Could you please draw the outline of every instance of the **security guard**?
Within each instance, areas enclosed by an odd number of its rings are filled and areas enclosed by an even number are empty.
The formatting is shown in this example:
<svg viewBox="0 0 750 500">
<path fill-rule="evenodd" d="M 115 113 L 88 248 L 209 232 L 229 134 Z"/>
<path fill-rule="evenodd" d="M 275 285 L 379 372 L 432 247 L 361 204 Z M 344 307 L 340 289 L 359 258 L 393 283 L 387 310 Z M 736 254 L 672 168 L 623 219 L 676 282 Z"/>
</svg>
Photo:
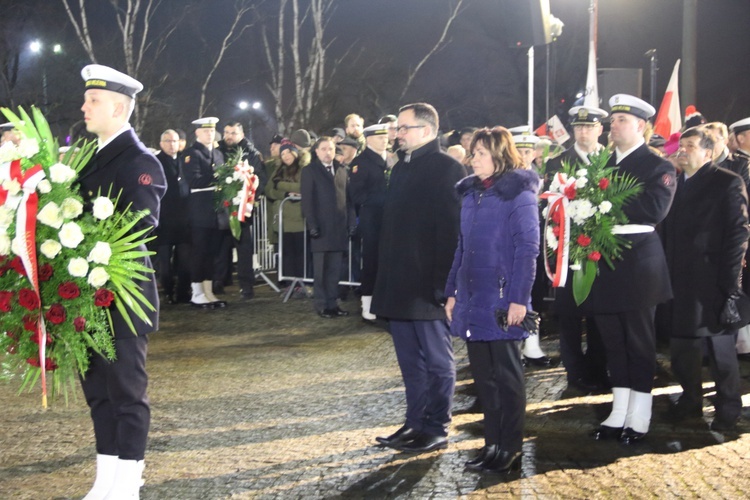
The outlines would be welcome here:
<svg viewBox="0 0 750 500">
<path fill-rule="evenodd" d="M 622 258 L 614 262 L 614 270 L 606 265 L 599 266 L 599 274 L 594 281 L 590 296 L 582 305 L 587 314 L 593 314 L 604 343 L 613 394 L 613 407 L 609 417 L 592 433 L 595 439 L 618 439 L 627 445 L 643 439 L 649 428 L 651 415 L 653 379 L 656 369 L 655 332 L 654 322 L 655 306 L 672 298 L 669 273 L 662 245 L 654 227 L 665 218 L 670 208 L 676 188 L 674 168 L 670 162 L 651 152 L 643 137 L 647 120 L 655 114 L 655 109 L 643 100 L 626 94 L 616 94 L 609 101 L 611 116 L 610 136 L 615 149 L 607 165 L 617 167 L 617 172 L 631 176 L 642 185 L 642 191 L 622 207 L 630 223 L 617 228 L 618 234 L 623 234 L 630 242 L 630 248 L 623 249 Z"/>
<path fill-rule="evenodd" d="M 155 278 L 152 274 L 148 280 L 138 283 L 146 299 L 155 307 L 155 311 L 147 313 L 151 325 L 137 318 L 132 318 L 137 335 L 133 334 L 118 309 L 111 308 L 116 360 L 110 361 L 99 355 L 93 355 L 89 369 L 82 379 L 82 388 L 91 411 L 97 448 L 97 474 L 93 488 L 85 498 L 91 500 L 115 497 L 138 498 L 146 444 L 150 421 L 150 407 L 146 392 L 148 379 L 145 368 L 148 334 L 158 329 L 158 296 Z M 166 190 L 166 180 L 161 164 L 140 141 L 128 122 L 134 108 L 136 94 L 143 89 L 142 84 L 129 76 L 106 66 L 88 64 L 81 72 L 86 88 L 82 109 L 87 130 L 98 137 L 98 151 L 79 174 L 80 191 L 85 200 L 89 201 L 100 193 L 119 193 L 119 207 L 130 206 L 133 211 L 148 210 L 148 215 L 133 229 L 154 228 L 158 224 L 160 201 Z M 152 267 L 148 256 L 141 261 L 148 267 Z M 145 246 L 137 250 L 145 251 Z"/>
<path fill-rule="evenodd" d="M 376 316 L 370 312 L 370 308 L 377 270 L 377 251 L 387 184 L 386 178 L 387 164 L 387 150 L 389 143 L 389 123 L 368 126 L 363 131 L 367 147 L 361 154 L 353 159 L 350 166 L 350 192 L 359 220 L 358 225 L 362 243 L 361 299 L 362 307 L 362 317 L 369 321 L 375 320 Z"/>
<path fill-rule="evenodd" d="M 191 304 L 196 307 L 208 309 L 225 307 L 227 302 L 218 300 L 213 294 L 212 281 L 214 274 L 214 266 L 220 240 L 218 217 L 214 202 L 215 184 L 214 169 L 225 162 L 220 151 L 213 147 L 217 117 L 205 117 L 192 121 L 195 126 L 196 142 L 185 150 L 180 160 L 181 174 L 190 187 L 190 195 L 188 200 L 189 214 L 191 224 L 192 246 L 191 281 L 192 293 Z"/>
</svg>

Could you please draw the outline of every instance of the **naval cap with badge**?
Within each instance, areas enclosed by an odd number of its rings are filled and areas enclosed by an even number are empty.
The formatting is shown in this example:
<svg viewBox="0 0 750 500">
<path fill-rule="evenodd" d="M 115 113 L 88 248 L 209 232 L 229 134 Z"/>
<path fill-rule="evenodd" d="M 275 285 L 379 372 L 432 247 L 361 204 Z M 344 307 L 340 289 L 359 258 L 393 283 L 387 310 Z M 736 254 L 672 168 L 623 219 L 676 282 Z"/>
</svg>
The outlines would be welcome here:
<svg viewBox="0 0 750 500">
<path fill-rule="evenodd" d="M 739 120 L 730 125 L 729 130 L 735 134 L 739 134 L 744 132 L 750 130 L 750 117 Z"/>
<path fill-rule="evenodd" d="M 514 136 L 519 135 L 533 135 L 533 132 L 530 126 L 526 125 L 519 125 L 521 126 L 517 126 L 510 128 L 506 129 Z"/>
<path fill-rule="evenodd" d="M 84 67 L 81 72 L 81 76 L 85 82 L 85 89 L 102 89 L 107 90 L 125 95 L 134 99 L 137 94 L 143 89 L 143 85 L 138 81 L 127 75 L 110 67 L 97 64 L 91 64 Z"/>
<path fill-rule="evenodd" d="M 513 135 L 513 140 L 516 148 L 525 148 L 534 149 L 537 144 L 540 140 L 537 136 L 529 134 L 524 134 L 520 135 Z"/>
<path fill-rule="evenodd" d="M 365 137 L 375 136 L 380 135 L 388 135 L 389 123 L 384 123 L 382 124 L 377 124 L 371 125 L 363 129 L 363 133 Z"/>
<path fill-rule="evenodd" d="M 216 128 L 216 125 L 220 119 L 216 117 L 203 117 L 190 122 L 198 128 Z"/>
<path fill-rule="evenodd" d="M 572 119 L 570 123 L 572 125 L 593 125 L 604 122 L 602 121 L 610 115 L 604 110 L 596 107 L 588 106 L 574 106 L 568 112 Z"/>
<path fill-rule="evenodd" d="M 610 110 L 611 114 L 620 113 L 625 113 L 633 115 L 640 119 L 647 120 L 653 116 L 656 112 L 655 108 L 645 101 L 634 96 L 626 94 L 614 94 L 609 100 Z"/>
</svg>

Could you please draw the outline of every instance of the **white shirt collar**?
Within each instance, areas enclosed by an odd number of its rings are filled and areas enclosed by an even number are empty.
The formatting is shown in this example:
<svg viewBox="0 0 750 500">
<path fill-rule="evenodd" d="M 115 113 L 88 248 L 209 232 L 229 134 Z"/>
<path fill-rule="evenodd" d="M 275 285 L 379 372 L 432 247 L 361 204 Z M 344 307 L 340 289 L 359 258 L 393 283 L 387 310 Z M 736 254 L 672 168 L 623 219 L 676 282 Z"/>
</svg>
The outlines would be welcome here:
<svg viewBox="0 0 750 500">
<path fill-rule="evenodd" d="M 622 151 L 618 148 L 615 149 L 616 157 L 616 164 L 618 164 L 626 157 L 645 143 L 645 140 L 641 137 L 639 141 L 632 147 L 626 151 Z"/>
<path fill-rule="evenodd" d="M 98 140 L 98 151 L 100 151 L 110 143 L 116 138 L 123 133 L 131 129 L 131 126 L 127 121 L 121 128 L 105 141 Z"/>
<path fill-rule="evenodd" d="M 600 144 L 597 144 L 597 147 L 595 151 L 589 154 L 579 147 L 577 143 L 574 143 L 574 149 L 583 162 L 588 165 L 591 163 L 588 155 L 591 154 L 598 153 L 604 147 Z"/>
</svg>

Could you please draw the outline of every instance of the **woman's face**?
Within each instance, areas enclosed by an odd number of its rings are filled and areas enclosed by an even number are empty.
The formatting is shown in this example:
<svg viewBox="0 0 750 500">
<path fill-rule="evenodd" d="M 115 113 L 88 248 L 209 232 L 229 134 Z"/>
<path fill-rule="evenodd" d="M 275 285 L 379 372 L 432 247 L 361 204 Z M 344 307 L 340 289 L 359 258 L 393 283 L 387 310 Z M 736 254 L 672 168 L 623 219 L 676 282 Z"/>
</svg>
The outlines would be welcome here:
<svg viewBox="0 0 750 500">
<path fill-rule="evenodd" d="M 288 166 L 292 164 L 294 162 L 295 158 L 294 153 L 293 155 L 290 150 L 286 149 L 281 153 L 281 159 L 284 164 Z"/>
<path fill-rule="evenodd" d="M 490 152 L 481 142 L 477 142 L 472 152 L 473 156 L 472 155 L 471 165 L 475 174 L 482 180 L 489 178 L 495 173 L 495 166 Z"/>
</svg>

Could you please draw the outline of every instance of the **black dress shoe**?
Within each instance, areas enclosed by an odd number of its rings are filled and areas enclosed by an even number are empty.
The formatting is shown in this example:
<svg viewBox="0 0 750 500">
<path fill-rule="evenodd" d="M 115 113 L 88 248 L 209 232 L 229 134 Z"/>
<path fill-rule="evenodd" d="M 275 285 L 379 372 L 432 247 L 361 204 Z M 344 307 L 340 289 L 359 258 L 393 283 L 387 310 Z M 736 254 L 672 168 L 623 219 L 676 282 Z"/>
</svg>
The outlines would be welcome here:
<svg viewBox="0 0 750 500">
<path fill-rule="evenodd" d="M 376 437 L 376 441 L 381 445 L 386 446 L 390 446 L 394 444 L 406 441 L 409 441 L 415 437 L 416 437 L 419 432 L 413 428 L 408 427 L 405 425 L 389 436 L 385 437 Z"/>
<path fill-rule="evenodd" d="M 255 295 L 254 290 L 244 291 L 244 289 L 241 293 L 241 300 L 246 301 L 254 299 Z"/>
<path fill-rule="evenodd" d="M 215 308 L 214 303 L 197 303 L 190 301 L 190 305 L 197 308 L 204 309 L 213 309 Z"/>
<path fill-rule="evenodd" d="M 477 471 L 482 470 L 483 467 L 488 460 L 494 459 L 497 454 L 498 449 L 498 445 L 485 445 L 478 453 L 474 458 L 466 462 L 465 463 L 465 467 L 470 470 L 474 470 Z"/>
<path fill-rule="evenodd" d="M 498 450 L 494 457 L 490 460 L 486 461 L 482 469 L 483 471 L 495 473 L 508 473 L 514 470 L 519 470 L 521 465 L 522 451 L 513 452 Z"/>
<path fill-rule="evenodd" d="M 591 433 L 591 437 L 597 440 L 619 439 L 623 431 L 623 427 L 617 427 L 617 428 L 604 425 L 601 425 Z"/>
<path fill-rule="evenodd" d="M 721 418 L 717 417 L 711 423 L 709 427 L 711 431 L 720 432 L 733 432 L 737 430 L 737 419 L 731 420 Z"/>
<path fill-rule="evenodd" d="M 524 356 L 523 357 L 525 363 L 524 366 L 529 365 L 539 367 L 550 367 L 552 363 L 551 359 L 547 356 L 543 356 L 538 358 L 531 358 Z"/>
<path fill-rule="evenodd" d="M 414 439 L 407 441 L 401 441 L 400 444 L 393 444 L 389 446 L 403 452 L 412 453 L 424 453 L 447 448 L 448 440 L 446 436 L 436 436 L 423 433 L 419 433 Z"/>
<path fill-rule="evenodd" d="M 332 311 L 336 316 L 341 317 L 349 316 L 349 312 L 343 310 L 338 307 L 334 308 L 336 309 L 331 309 L 331 313 Z"/>
<path fill-rule="evenodd" d="M 224 284 L 220 282 L 216 281 L 215 280 L 212 284 L 212 291 L 214 295 L 221 295 L 225 294 L 225 291 Z"/>
<path fill-rule="evenodd" d="M 211 302 L 211 303 L 215 309 L 223 308 L 227 307 L 227 302 L 222 300 L 216 300 L 218 301 Z"/>
<path fill-rule="evenodd" d="M 702 418 L 703 414 L 702 407 L 699 406 L 695 407 L 689 407 L 678 402 L 675 404 L 671 404 L 664 416 L 669 421 L 675 423 L 690 419 L 697 419 Z"/>
<path fill-rule="evenodd" d="M 646 437 L 646 433 L 638 432 L 629 427 L 623 430 L 621 436 L 619 437 L 619 441 L 624 444 L 628 445 L 635 444 L 641 441 Z"/>
<path fill-rule="evenodd" d="M 328 319 L 334 318 L 335 316 L 335 311 L 328 309 L 324 309 L 320 311 L 318 311 L 318 315 L 323 318 Z"/>
</svg>

